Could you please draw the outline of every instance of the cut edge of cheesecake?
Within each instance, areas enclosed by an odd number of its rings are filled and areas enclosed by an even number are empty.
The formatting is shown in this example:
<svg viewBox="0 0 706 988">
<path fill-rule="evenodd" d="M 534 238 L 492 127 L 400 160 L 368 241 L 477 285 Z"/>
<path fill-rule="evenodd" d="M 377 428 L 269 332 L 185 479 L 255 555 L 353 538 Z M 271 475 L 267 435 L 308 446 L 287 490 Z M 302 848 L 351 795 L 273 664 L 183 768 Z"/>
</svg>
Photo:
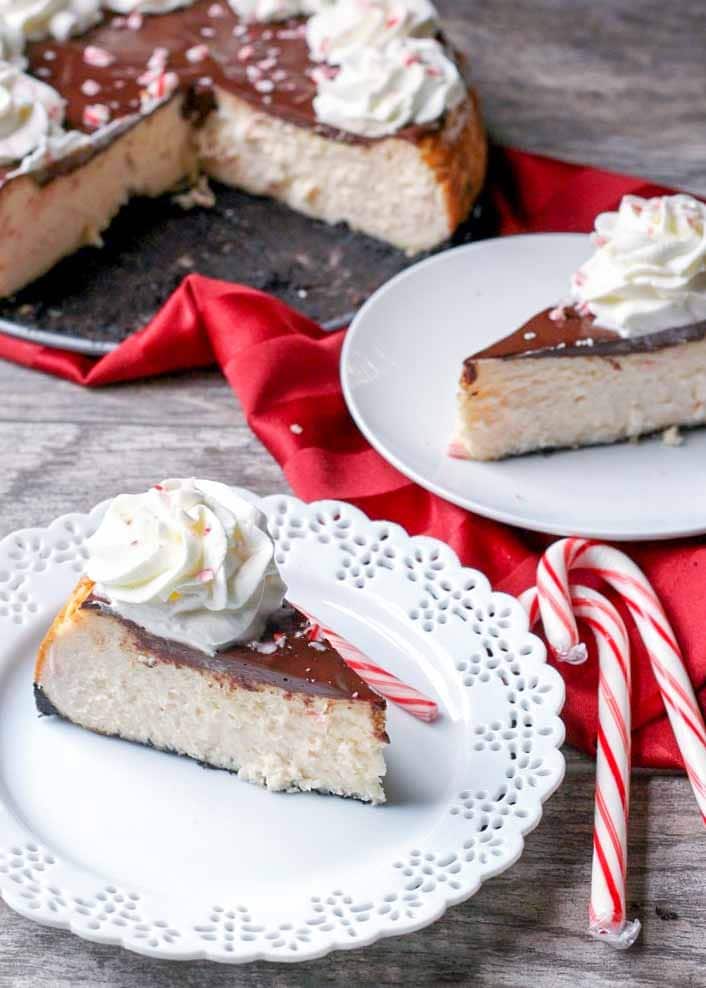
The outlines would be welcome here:
<svg viewBox="0 0 706 988">
<path fill-rule="evenodd" d="M 385 728 L 386 703 L 350 669 L 328 643 L 318 643 L 309 660 L 314 669 L 318 658 L 341 664 L 340 677 L 331 685 L 268 674 L 267 655 L 245 645 L 212 657 L 169 640 L 155 638 L 95 601 L 93 582 L 83 577 L 42 641 L 36 660 L 34 686 L 36 704 L 40 714 L 52 714 L 97 733 L 139 743 L 189 757 L 203 765 L 235 772 L 240 778 L 275 791 L 318 791 L 378 804 L 386 801 L 382 781 L 386 770 L 383 753 L 388 740 Z M 229 662 L 236 651 L 243 665 Z"/>
<path fill-rule="evenodd" d="M 214 108 L 202 119 L 192 117 L 189 93 L 179 93 L 130 125 L 86 158 L 79 155 L 56 168 L 13 175 L 0 186 L 0 227 L 5 235 L 0 246 L 0 298 L 12 295 L 84 245 L 101 246 L 101 236 L 122 206 L 135 195 L 160 196 L 197 177 L 199 171 L 223 183 L 254 194 L 270 196 L 315 219 L 346 225 L 411 254 L 430 249 L 447 239 L 467 215 L 481 188 L 486 172 L 486 139 L 475 92 L 469 88 L 466 100 L 446 115 L 442 127 L 412 142 L 393 135 L 368 142 L 338 140 L 270 114 L 234 94 L 216 87 Z"/>
<path fill-rule="evenodd" d="M 539 450 L 582 447 L 631 439 L 677 426 L 692 427 L 706 423 L 706 322 L 627 339 L 593 325 L 592 319 L 580 318 L 570 311 L 565 319 L 551 319 L 547 308 L 510 335 L 466 359 L 459 384 L 457 433 L 448 453 L 455 458 L 488 461 Z"/>
</svg>

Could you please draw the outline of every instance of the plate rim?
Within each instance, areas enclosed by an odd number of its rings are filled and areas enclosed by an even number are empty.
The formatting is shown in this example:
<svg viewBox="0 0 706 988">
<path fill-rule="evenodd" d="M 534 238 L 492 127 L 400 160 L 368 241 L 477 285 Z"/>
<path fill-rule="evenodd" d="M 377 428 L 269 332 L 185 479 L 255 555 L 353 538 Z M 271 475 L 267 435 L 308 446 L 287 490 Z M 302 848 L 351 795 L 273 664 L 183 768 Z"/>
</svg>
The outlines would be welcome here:
<svg viewBox="0 0 706 988">
<path fill-rule="evenodd" d="M 453 252 L 483 249 L 487 245 L 512 239 L 531 240 L 537 238 L 571 238 L 588 240 L 589 234 L 577 232 L 550 232 L 514 234 L 486 239 L 454 247 L 421 261 L 397 274 L 370 296 L 357 312 L 345 334 L 339 364 L 339 373 L 343 395 L 347 408 L 357 427 L 376 452 L 408 479 L 450 503 L 486 518 L 521 529 L 559 537 L 571 535 L 614 542 L 661 541 L 698 536 L 706 533 L 706 518 L 702 525 L 668 528 L 648 533 L 641 529 L 613 529 L 604 526 L 584 525 L 570 531 L 560 526 L 528 520 L 513 513 L 478 502 L 471 497 L 465 497 L 425 476 L 409 465 L 380 439 L 368 423 L 353 393 L 348 372 L 350 353 L 360 326 L 368 311 L 389 288 L 428 265 L 442 262 L 446 255 Z"/>
<path fill-rule="evenodd" d="M 107 933 L 91 926 L 77 914 L 49 913 L 38 905 L 34 886 L 45 881 L 35 869 L 51 858 L 29 826 L 14 818 L 2 798 L 0 807 L 0 895 L 11 909 L 42 924 L 67 929 L 88 940 L 118 945 L 146 956 L 178 960 L 206 959 L 230 963 L 246 963 L 257 959 L 287 962 L 311 960 L 336 950 L 367 946 L 383 938 L 410 933 L 436 922 L 450 907 L 471 898 L 485 881 L 515 864 L 523 852 L 525 837 L 541 822 L 544 804 L 564 780 L 565 761 L 560 749 L 565 734 L 560 715 L 565 693 L 563 679 L 546 661 L 545 645 L 527 628 L 526 616 L 518 601 L 506 594 L 493 592 L 483 574 L 462 566 L 452 549 L 439 540 L 411 535 L 394 523 L 370 521 L 359 509 L 340 501 L 319 501 L 309 505 L 290 495 L 271 495 L 262 499 L 239 488 L 235 489 L 267 511 L 269 528 L 277 547 L 284 551 L 292 532 L 285 524 L 289 511 L 328 513 L 329 518 L 343 518 L 348 526 L 357 519 L 372 531 L 388 530 L 393 540 L 400 537 L 420 559 L 419 567 L 429 566 L 429 559 L 443 557 L 444 565 L 456 568 L 465 581 L 469 575 L 478 580 L 478 600 L 511 606 L 518 623 L 504 633 L 510 639 L 534 644 L 519 672 L 542 670 L 545 691 L 551 694 L 545 722 L 553 726 L 546 744 L 549 783 L 538 787 L 533 812 L 524 825 L 521 821 L 508 835 L 508 858 L 478 877 L 475 883 L 456 891 L 444 886 L 443 893 L 427 900 L 433 908 L 393 927 L 372 923 L 355 939 L 342 939 L 339 929 L 325 942 L 300 951 L 295 955 L 253 944 L 252 952 L 228 956 L 207 946 L 185 950 L 157 948 L 114 930 Z M 19 561 L 13 574 L 7 551 L 22 543 L 30 547 L 25 557 L 45 561 L 41 570 L 67 564 L 75 574 L 85 558 L 83 543 L 90 525 L 94 527 L 107 502 L 100 503 L 91 512 L 64 514 L 45 527 L 20 529 L 0 539 L 0 561 L 7 570 L 0 573 L 0 590 L 11 585 L 17 573 L 35 571 Z M 75 550 L 57 553 L 52 546 L 49 560 L 44 554 L 50 532 L 56 545 L 66 547 L 65 530 L 77 533 Z M 22 866 L 33 876 L 19 890 L 8 881 Z M 41 609 L 37 617 L 15 620 L 17 635 L 24 635 L 32 621 L 47 620 Z M 17 649 L 10 633 L 1 658 L 3 666 Z M 10 864 L 14 855 L 20 855 L 20 866 Z M 88 866 L 73 866 L 77 872 L 88 872 Z M 31 837 L 23 848 L 20 834 Z M 11 840 L 14 846 L 11 851 L 5 850 Z M 63 541 L 56 543 L 57 536 L 64 534 Z M 14 609 L 10 593 L 10 615 Z"/>
</svg>

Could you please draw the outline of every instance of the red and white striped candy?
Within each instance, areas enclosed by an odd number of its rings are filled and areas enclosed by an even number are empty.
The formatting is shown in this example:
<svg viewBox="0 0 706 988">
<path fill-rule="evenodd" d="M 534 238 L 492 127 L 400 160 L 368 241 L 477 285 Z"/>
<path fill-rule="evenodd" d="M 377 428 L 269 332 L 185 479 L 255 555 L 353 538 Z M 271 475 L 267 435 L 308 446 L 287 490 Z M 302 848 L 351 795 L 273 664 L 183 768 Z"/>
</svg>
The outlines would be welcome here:
<svg viewBox="0 0 706 988">
<path fill-rule="evenodd" d="M 82 118 L 84 126 L 97 129 L 107 124 L 110 119 L 110 109 L 104 104 L 89 104 L 84 107 Z"/>
<path fill-rule="evenodd" d="M 540 561 L 537 577 L 541 613 L 547 638 L 559 657 L 574 661 L 586 652 L 580 642 L 569 598 L 569 571 L 575 567 L 590 570 L 614 588 L 622 597 L 634 620 L 650 658 L 653 670 L 703 819 L 706 824 L 706 726 L 685 667 L 680 648 L 657 595 L 640 569 L 631 559 L 617 549 L 578 538 L 570 538 L 553 543 Z"/>
<path fill-rule="evenodd" d="M 146 78 L 146 83 L 143 95 L 147 102 L 163 100 L 167 98 L 174 92 L 178 85 L 178 76 L 173 72 L 170 71 L 166 72 L 157 72 Z"/>
<path fill-rule="evenodd" d="M 631 678 L 629 641 L 623 621 L 613 605 L 600 594 L 588 588 L 575 585 L 570 588 L 573 615 L 582 619 L 591 628 L 597 643 L 599 663 L 598 734 L 594 820 L 594 843 L 589 924 L 589 933 L 617 948 L 632 946 L 640 931 L 640 921 L 626 921 L 627 827 L 629 808 L 631 737 L 631 719 L 630 702 Z M 534 588 L 519 598 L 528 612 L 531 626 L 538 622 L 540 613 L 538 593 Z"/>
<path fill-rule="evenodd" d="M 438 705 L 415 689 L 407 685 L 387 671 L 373 663 L 356 647 L 336 633 L 325 627 L 298 605 L 294 605 L 308 618 L 312 625 L 342 657 L 348 666 L 356 672 L 364 682 L 383 697 L 419 719 L 428 722 L 435 720 L 438 715 Z"/>
</svg>

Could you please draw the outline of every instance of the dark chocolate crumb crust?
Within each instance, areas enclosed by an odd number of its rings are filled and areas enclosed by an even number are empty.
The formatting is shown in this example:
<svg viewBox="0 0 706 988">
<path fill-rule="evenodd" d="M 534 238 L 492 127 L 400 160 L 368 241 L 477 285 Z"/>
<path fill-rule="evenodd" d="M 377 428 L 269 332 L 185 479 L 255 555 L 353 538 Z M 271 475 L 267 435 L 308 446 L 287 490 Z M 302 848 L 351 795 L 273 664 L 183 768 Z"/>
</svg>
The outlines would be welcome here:
<svg viewBox="0 0 706 988">
<path fill-rule="evenodd" d="M 104 248 L 85 247 L 10 299 L 0 300 L 0 318 L 32 328 L 103 343 L 118 343 L 147 323 L 186 276 L 194 272 L 267 291 L 319 322 L 335 321 L 356 310 L 380 285 L 421 257 L 408 258 L 403 252 L 361 234 L 310 219 L 273 200 L 252 196 L 212 182 L 216 202 L 212 208 L 195 207 L 187 212 L 168 195 L 157 199 L 135 199 L 122 209 L 104 236 Z M 454 245 L 486 236 L 483 209 L 479 204 L 453 238 Z"/>
</svg>

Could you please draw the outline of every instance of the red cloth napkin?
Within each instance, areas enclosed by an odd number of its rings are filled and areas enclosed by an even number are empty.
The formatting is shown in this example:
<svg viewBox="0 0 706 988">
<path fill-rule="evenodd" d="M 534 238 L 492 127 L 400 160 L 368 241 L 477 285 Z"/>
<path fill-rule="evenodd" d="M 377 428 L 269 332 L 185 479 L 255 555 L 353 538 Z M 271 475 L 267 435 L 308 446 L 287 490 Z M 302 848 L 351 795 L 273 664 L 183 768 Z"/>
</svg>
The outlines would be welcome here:
<svg viewBox="0 0 706 988">
<path fill-rule="evenodd" d="M 0 336 L 0 357 L 91 387 L 218 363 L 241 402 L 254 432 L 278 460 L 293 490 L 304 499 L 335 498 L 353 502 L 371 517 L 395 520 L 411 532 L 436 536 L 451 545 L 465 564 L 482 569 L 497 588 L 516 594 L 533 584 L 539 554 L 549 540 L 478 517 L 429 493 L 402 476 L 370 447 L 351 421 L 341 393 L 338 369 L 343 333 L 325 334 L 311 321 L 274 298 L 248 288 L 191 275 L 146 328 L 130 337 L 112 355 L 96 360 Z M 495 152 L 488 195 L 500 233 L 536 231 L 590 231 L 596 212 L 615 208 L 624 193 L 650 196 L 668 191 L 643 181 L 513 151 Z M 630 553 L 645 570 L 660 595 L 681 644 L 703 709 L 706 699 L 706 632 L 702 615 L 706 598 L 706 545 L 703 540 L 630 546 Z M 627 613 L 621 608 L 631 634 L 634 659 L 634 761 L 645 766 L 681 767 L 681 762 L 646 655 Z M 561 666 L 568 690 L 564 715 L 570 742 L 594 755 L 597 703 L 597 663 L 592 660 L 582 666 Z"/>
</svg>

